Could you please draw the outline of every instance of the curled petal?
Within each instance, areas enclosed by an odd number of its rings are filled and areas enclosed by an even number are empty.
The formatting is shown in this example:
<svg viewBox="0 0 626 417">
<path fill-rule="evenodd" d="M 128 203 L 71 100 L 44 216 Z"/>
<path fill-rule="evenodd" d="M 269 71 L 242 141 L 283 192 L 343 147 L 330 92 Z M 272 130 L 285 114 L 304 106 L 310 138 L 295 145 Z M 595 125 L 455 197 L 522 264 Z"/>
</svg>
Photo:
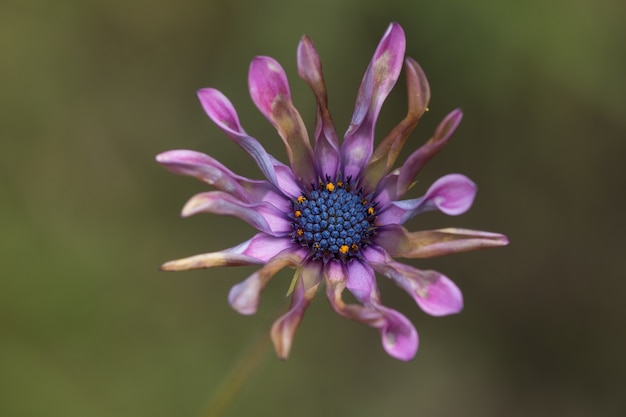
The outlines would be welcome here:
<svg viewBox="0 0 626 417">
<path fill-rule="evenodd" d="M 283 236 L 292 230 L 289 221 L 285 218 L 285 213 L 267 202 L 255 203 L 245 203 L 223 192 L 217 191 L 196 194 L 187 202 L 182 211 L 182 216 L 187 217 L 200 213 L 211 213 L 221 215 L 230 215 L 240 218 L 259 230 L 273 236 Z"/>
<path fill-rule="evenodd" d="M 228 299 L 230 304 L 235 310 L 241 314 L 248 315 L 256 313 L 260 300 L 260 296 L 262 291 L 273 276 L 280 270 L 285 267 L 298 267 L 306 256 L 306 251 L 300 250 L 295 252 L 292 248 L 288 248 L 268 261 L 264 266 L 245 280 L 237 284 L 231 288 Z"/>
<path fill-rule="evenodd" d="M 315 296 L 322 279 L 321 262 L 312 262 L 302 266 L 297 272 L 296 283 L 292 295 L 290 307 L 289 311 L 274 322 L 271 331 L 271 337 L 278 357 L 286 360 L 289 354 L 295 333 L 301 321 L 306 310 Z"/>
<path fill-rule="evenodd" d="M 327 176 L 334 179 L 337 175 L 339 164 L 339 149 L 336 131 L 330 114 L 328 108 L 328 103 L 327 92 L 323 76 L 321 64 L 318 54 L 311 40 L 305 34 L 298 45 L 297 57 L 298 71 L 300 76 L 311 88 L 316 98 L 317 106 L 317 111 L 315 133 L 315 146 L 314 151 L 317 168 L 319 174 L 323 179 Z"/>
<path fill-rule="evenodd" d="M 295 179 L 287 177 L 283 174 L 282 178 L 278 176 L 276 170 L 283 164 L 271 157 L 259 142 L 255 139 L 247 135 L 240 123 L 236 112 L 232 104 L 220 91 L 210 88 L 198 90 L 198 97 L 206 113 L 216 125 L 251 156 L 270 183 L 276 186 L 287 195 L 295 198 L 298 194 L 298 187 L 295 183 Z"/>
<path fill-rule="evenodd" d="M 380 180 L 393 166 L 408 137 L 417 125 L 419 120 L 426 110 L 430 99 L 430 88 L 426 77 L 422 69 L 416 61 L 408 57 L 405 61 L 405 67 L 407 80 L 408 100 L 408 109 L 407 114 L 403 120 L 392 130 L 376 149 L 368 163 L 363 176 L 362 186 L 367 190 L 373 190 Z"/>
<path fill-rule="evenodd" d="M 250 94 L 256 106 L 272 124 L 277 130 L 284 142 L 293 171 L 301 182 L 307 184 L 315 181 L 316 177 L 314 168 L 312 152 L 306 128 L 299 113 L 292 102 L 286 74 L 278 62 L 269 57 L 260 56 L 255 58 L 251 63 L 248 77 Z"/>
<path fill-rule="evenodd" d="M 418 258 L 426 258 L 476 250 L 486 248 L 503 246 L 508 244 L 508 238 L 501 234 L 467 229 L 453 228 L 413 232 L 409 232 L 400 225 L 390 225 L 377 229 L 376 243 L 387 251 L 393 257 Z"/>
<path fill-rule="evenodd" d="M 399 170 L 397 169 L 385 176 L 384 176 L 378 184 L 376 190 L 374 194 L 374 200 L 378 202 L 382 211 L 387 204 L 396 200 L 397 200 L 397 181 Z"/>
<path fill-rule="evenodd" d="M 458 287 L 448 278 L 444 275 L 436 271 L 429 270 L 423 271 L 401 263 L 395 262 L 389 255 L 385 254 L 386 261 L 381 263 L 370 260 L 370 263 L 376 271 L 390 278 L 400 287 L 412 296 L 421 309 L 428 314 L 435 316 L 441 316 L 453 314 L 460 312 L 463 307 L 463 299 L 462 294 Z M 367 251 L 364 251 L 364 255 L 368 260 L 373 258 L 369 255 L 377 250 L 371 248 Z"/>
<path fill-rule="evenodd" d="M 161 269 L 165 271 L 177 271 L 197 269 L 204 269 L 219 266 L 234 266 L 262 264 L 273 258 L 279 253 L 287 248 L 292 246 L 292 242 L 286 239 L 273 237 L 263 233 L 258 233 L 252 238 L 236 246 L 222 251 L 197 255 L 181 259 L 168 262 L 162 265 Z"/>
<path fill-rule="evenodd" d="M 341 150 L 342 165 L 344 177 L 350 177 L 357 178 L 372 155 L 375 124 L 383 103 L 398 79 L 404 57 L 406 42 L 403 30 L 397 23 L 392 23 L 381 40 L 367 69 L 362 81 L 358 94 L 354 111 L 350 125 L 345 135 Z"/>
<path fill-rule="evenodd" d="M 169 170 L 175 173 L 194 177 L 245 202 L 253 202 L 268 201 L 284 209 L 289 209 L 289 204 L 283 196 L 276 193 L 276 188 L 267 181 L 251 179 L 237 175 L 213 158 L 202 153 L 190 150 L 171 150 L 157 155 L 156 160 Z"/>
<path fill-rule="evenodd" d="M 326 268 L 326 285 L 327 297 L 333 309 L 339 314 L 347 318 L 359 321 L 380 331 L 383 348 L 392 357 L 406 361 L 411 360 L 417 351 L 418 343 L 417 331 L 407 318 L 400 313 L 380 304 L 378 291 L 373 272 L 370 268 L 358 262 L 352 262 L 345 271 L 339 264 L 329 263 Z M 342 298 L 343 290 L 349 285 L 349 289 L 362 304 L 345 304 Z"/>
<path fill-rule="evenodd" d="M 437 209 L 445 214 L 453 216 L 459 215 L 465 213 L 471 206 L 475 197 L 476 191 L 476 185 L 468 178 L 460 174 L 450 174 L 440 178 L 432 184 L 425 195 L 417 199 L 396 201 L 392 202 L 382 209 L 379 218 L 380 224 L 402 224 L 414 216 L 420 213 Z"/>
<path fill-rule="evenodd" d="M 397 195 L 402 197 L 414 182 L 417 175 L 423 166 L 437 153 L 443 148 L 460 123 L 463 115 L 461 109 L 456 109 L 446 116 L 438 126 L 432 138 L 408 157 L 401 169 L 399 174 Z"/>
</svg>

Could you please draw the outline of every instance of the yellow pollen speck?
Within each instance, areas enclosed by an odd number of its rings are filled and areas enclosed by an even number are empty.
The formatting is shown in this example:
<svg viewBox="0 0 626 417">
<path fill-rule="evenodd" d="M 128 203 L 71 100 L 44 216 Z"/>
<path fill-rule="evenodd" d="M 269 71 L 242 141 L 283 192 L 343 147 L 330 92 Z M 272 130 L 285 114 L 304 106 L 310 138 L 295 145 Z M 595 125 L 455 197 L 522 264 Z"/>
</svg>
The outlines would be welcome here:
<svg viewBox="0 0 626 417">
<path fill-rule="evenodd" d="M 355 252 L 358 250 L 358 245 L 354 243 L 351 245 L 351 249 L 354 253 Z"/>
<path fill-rule="evenodd" d="M 326 186 L 326 190 L 330 192 L 334 191 L 335 187 L 333 183 L 331 182 L 329 182 Z"/>
<path fill-rule="evenodd" d="M 367 212 L 369 215 L 373 215 L 374 213 L 374 209 L 373 207 L 369 207 L 367 211 Z"/>
<path fill-rule="evenodd" d="M 347 245 L 343 245 L 339 248 L 339 252 L 343 254 L 346 254 L 348 252 L 349 248 Z"/>
<path fill-rule="evenodd" d="M 341 188 L 343 186 L 343 182 L 342 181 L 338 181 L 337 184 L 337 186 Z"/>
<path fill-rule="evenodd" d="M 320 245 L 317 243 L 314 244 L 314 249 L 319 249 Z"/>
<path fill-rule="evenodd" d="M 299 196 L 297 199 L 298 203 L 302 203 L 307 200 L 306 199 L 304 196 Z"/>
<path fill-rule="evenodd" d="M 295 217 L 300 217 L 302 214 L 300 210 L 296 210 L 294 214 L 295 214 Z"/>
<path fill-rule="evenodd" d="M 297 233 L 298 236 L 302 236 L 304 233 L 305 232 L 301 229 L 298 229 L 296 233 Z"/>
<path fill-rule="evenodd" d="M 366 201 L 368 200 L 362 199 L 361 202 L 362 205 L 367 205 L 368 202 Z"/>
</svg>

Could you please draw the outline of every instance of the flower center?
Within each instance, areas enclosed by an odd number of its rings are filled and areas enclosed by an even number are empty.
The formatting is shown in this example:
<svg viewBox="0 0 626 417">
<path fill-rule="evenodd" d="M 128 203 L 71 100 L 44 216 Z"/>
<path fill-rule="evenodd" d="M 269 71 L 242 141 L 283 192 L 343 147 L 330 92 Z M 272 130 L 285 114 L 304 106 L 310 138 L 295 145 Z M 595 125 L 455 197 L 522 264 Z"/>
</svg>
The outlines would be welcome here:
<svg viewBox="0 0 626 417">
<path fill-rule="evenodd" d="M 354 191 L 349 182 L 333 182 L 327 181 L 315 186 L 309 193 L 304 193 L 292 202 L 292 220 L 293 230 L 291 234 L 293 240 L 310 249 L 310 256 L 315 259 L 321 259 L 325 262 L 331 259 L 341 260 L 345 262 L 354 257 L 360 256 L 360 250 L 369 243 L 375 231 L 376 211 L 376 203 L 369 200 L 360 190 Z"/>
</svg>

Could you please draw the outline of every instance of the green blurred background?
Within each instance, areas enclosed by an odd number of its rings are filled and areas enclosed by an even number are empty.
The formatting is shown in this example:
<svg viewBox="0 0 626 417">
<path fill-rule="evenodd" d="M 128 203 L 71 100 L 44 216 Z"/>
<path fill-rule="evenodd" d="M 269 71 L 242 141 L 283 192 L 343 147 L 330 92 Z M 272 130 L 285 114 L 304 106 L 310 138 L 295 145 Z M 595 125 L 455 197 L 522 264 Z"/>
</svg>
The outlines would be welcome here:
<svg viewBox="0 0 626 417">
<path fill-rule="evenodd" d="M 322 57 L 334 117 L 340 134 L 348 124 L 362 74 L 389 21 L 401 22 L 408 38 L 407 53 L 423 64 L 433 92 L 430 110 L 408 143 L 411 150 L 429 137 L 440 118 L 457 106 L 464 108 L 465 118 L 448 147 L 423 170 L 415 196 L 437 177 L 450 172 L 464 172 L 480 185 L 473 210 L 457 219 L 433 213 L 412 220 L 411 230 L 457 226 L 507 233 L 513 244 L 504 248 L 417 262 L 415 266 L 438 269 L 456 281 L 465 294 L 465 312 L 455 317 L 435 318 L 425 315 L 396 287 L 380 278 L 383 301 L 405 313 L 417 326 L 422 341 L 416 360 L 403 364 L 385 355 L 376 331 L 334 315 L 322 296 L 312 305 L 297 335 L 290 360 L 281 363 L 270 352 L 227 416 L 626 416 L 626 316 L 624 263 L 626 139 L 626 3 L 620 0 L 518 1 L 474 0 L 406 1 L 292 1 L 3 0 L 0 4 L 0 258 L 0 416 L 95 417 L 198 416 L 230 370 L 258 336 L 267 337 L 272 320 L 284 310 L 290 273 L 278 274 L 267 290 L 257 316 L 239 316 L 226 304 L 228 289 L 253 271 L 252 267 L 162 274 L 157 267 L 166 260 L 222 249 L 247 239 L 254 231 L 241 221 L 207 215 L 181 220 L 178 213 L 189 196 L 206 189 L 200 182 L 168 173 L 154 162 L 154 154 L 173 148 L 194 149 L 211 154 L 242 175 L 261 176 L 247 156 L 219 131 L 203 113 L 194 94 L 199 87 L 217 87 L 233 100 L 246 129 L 284 161 L 286 156 L 277 135 L 253 106 L 247 92 L 247 68 L 253 56 L 261 54 L 278 58 L 290 77 L 294 99 L 310 127 L 314 119 L 314 99 L 296 73 L 295 48 L 302 33 L 310 34 Z M 405 114 L 404 76 L 384 108 L 377 131 L 379 138 Z"/>
</svg>

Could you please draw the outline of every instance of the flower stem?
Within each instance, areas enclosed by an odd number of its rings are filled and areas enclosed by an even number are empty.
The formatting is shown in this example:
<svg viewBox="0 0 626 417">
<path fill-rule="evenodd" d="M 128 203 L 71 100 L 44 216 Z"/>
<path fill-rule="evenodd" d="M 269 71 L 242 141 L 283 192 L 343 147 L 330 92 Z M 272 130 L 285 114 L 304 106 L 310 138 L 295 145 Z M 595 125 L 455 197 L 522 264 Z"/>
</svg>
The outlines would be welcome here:
<svg viewBox="0 0 626 417">
<path fill-rule="evenodd" d="M 224 415 L 231 407 L 236 399 L 252 378 L 269 356 L 270 339 L 266 332 L 259 331 L 252 343 L 236 363 L 213 395 L 208 404 L 201 417 L 219 417 Z"/>
</svg>

